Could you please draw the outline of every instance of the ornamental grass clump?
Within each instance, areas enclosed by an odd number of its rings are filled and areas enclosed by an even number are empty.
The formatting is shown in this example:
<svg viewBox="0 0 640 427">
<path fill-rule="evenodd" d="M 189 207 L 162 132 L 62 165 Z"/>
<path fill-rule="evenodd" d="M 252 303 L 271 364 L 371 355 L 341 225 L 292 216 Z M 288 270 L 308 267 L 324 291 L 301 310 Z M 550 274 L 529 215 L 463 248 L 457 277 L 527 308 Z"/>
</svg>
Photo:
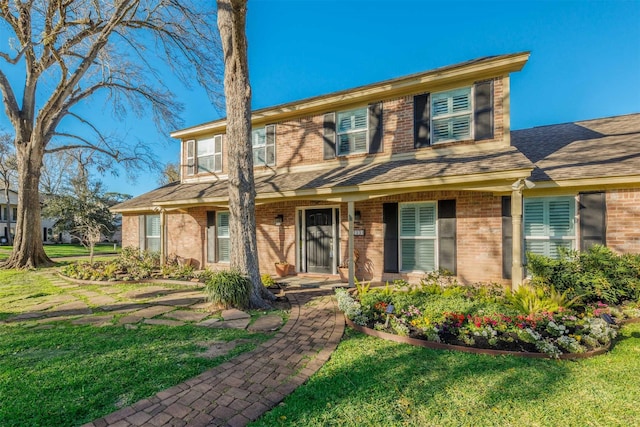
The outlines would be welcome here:
<svg viewBox="0 0 640 427">
<path fill-rule="evenodd" d="M 251 283 L 249 279 L 236 270 L 222 270 L 213 273 L 207 280 L 205 286 L 205 292 L 209 301 L 218 306 L 226 308 L 236 308 L 243 309 L 249 307 L 249 299 L 251 288 Z"/>
</svg>

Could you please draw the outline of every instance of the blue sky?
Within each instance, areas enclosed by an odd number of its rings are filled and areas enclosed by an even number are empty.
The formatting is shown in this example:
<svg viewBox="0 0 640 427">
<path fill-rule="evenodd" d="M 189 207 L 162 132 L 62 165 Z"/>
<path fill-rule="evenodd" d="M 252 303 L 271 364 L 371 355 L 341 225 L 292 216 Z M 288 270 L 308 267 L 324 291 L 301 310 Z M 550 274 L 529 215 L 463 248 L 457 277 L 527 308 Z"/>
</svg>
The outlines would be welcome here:
<svg viewBox="0 0 640 427">
<path fill-rule="evenodd" d="M 375 82 L 489 55 L 531 51 L 530 59 L 522 72 L 511 74 L 511 105 L 513 129 L 623 114 L 640 111 L 640 1 L 499 1 L 317 0 L 249 0 L 247 25 L 250 71 L 254 108 L 261 108 Z M 177 92 L 187 101 L 183 117 L 185 127 L 217 119 L 221 116 L 209 103 L 202 90 L 185 91 L 177 87 Z M 157 187 L 155 178 L 140 177 L 135 183 L 105 175 L 103 179 L 109 190 L 138 195 Z M 160 150 L 160 162 L 178 160 L 179 142 L 174 141 Z M 154 138 L 152 125 L 143 126 L 150 138 Z"/>
</svg>

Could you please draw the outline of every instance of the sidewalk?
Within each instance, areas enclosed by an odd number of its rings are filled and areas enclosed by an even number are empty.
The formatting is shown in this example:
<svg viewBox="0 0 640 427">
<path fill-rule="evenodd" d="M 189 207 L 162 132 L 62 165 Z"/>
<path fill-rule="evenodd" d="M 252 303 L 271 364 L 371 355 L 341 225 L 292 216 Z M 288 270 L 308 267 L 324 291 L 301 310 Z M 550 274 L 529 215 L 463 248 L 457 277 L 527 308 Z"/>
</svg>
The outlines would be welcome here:
<svg viewBox="0 0 640 427">
<path fill-rule="evenodd" d="M 251 352 L 243 354 L 190 380 L 85 425 L 91 427 L 118 426 L 243 426 L 256 419 L 279 403 L 312 375 L 327 361 L 339 342 L 344 332 L 344 318 L 332 296 L 334 290 L 325 288 L 304 289 L 287 289 L 287 295 L 291 304 L 291 313 L 288 322 L 273 338 Z"/>
</svg>

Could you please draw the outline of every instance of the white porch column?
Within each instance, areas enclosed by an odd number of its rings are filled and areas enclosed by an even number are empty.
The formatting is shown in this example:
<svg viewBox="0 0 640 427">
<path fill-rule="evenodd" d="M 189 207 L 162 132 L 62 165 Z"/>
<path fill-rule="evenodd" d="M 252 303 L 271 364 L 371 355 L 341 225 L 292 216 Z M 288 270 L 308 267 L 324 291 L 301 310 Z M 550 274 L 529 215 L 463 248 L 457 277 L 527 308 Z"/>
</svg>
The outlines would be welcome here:
<svg viewBox="0 0 640 427">
<path fill-rule="evenodd" d="M 512 186 L 511 203 L 512 235 L 512 290 L 517 290 L 522 283 L 523 279 L 523 269 L 522 260 L 523 252 L 522 248 L 523 244 L 522 229 L 522 191 L 524 184 L 519 180 Z"/>
<path fill-rule="evenodd" d="M 166 260 L 166 245 L 167 241 L 166 234 L 167 233 L 166 226 L 166 222 L 165 209 L 160 209 L 160 224 L 161 228 L 160 237 L 160 264 L 165 266 Z"/>
<path fill-rule="evenodd" d="M 352 201 L 347 201 L 348 207 L 348 271 L 349 287 L 354 287 L 355 285 L 354 279 L 355 275 L 354 250 L 354 224 L 355 210 L 354 205 L 356 204 Z"/>
</svg>

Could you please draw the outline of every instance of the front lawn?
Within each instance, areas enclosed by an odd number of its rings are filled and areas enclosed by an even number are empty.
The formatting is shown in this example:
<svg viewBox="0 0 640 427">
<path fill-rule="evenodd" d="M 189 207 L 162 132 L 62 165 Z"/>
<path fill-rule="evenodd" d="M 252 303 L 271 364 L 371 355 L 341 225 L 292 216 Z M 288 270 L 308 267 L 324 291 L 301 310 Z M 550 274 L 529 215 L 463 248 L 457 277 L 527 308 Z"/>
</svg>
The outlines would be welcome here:
<svg viewBox="0 0 640 427">
<path fill-rule="evenodd" d="M 57 245 L 44 245 L 45 252 L 49 257 L 54 258 L 64 257 L 85 256 L 89 256 L 89 250 L 80 244 L 61 244 Z M 97 244 L 94 249 L 94 255 L 102 255 L 115 254 L 120 252 L 120 247 L 116 245 L 116 250 L 114 251 L 114 244 Z M 8 258 L 12 252 L 13 246 L 0 246 L 0 261 Z"/>
<path fill-rule="evenodd" d="M 253 349 L 270 335 L 250 333 L 244 330 L 208 328 L 187 324 L 181 326 L 137 325 L 118 325 L 117 318 L 126 314 L 116 314 L 114 320 L 106 326 L 76 326 L 65 320 L 41 322 L 28 319 L 19 322 L 1 323 L 19 314 L 34 311 L 34 306 L 57 302 L 62 305 L 75 295 L 75 300 L 87 301 L 94 314 L 103 315 L 99 306 L 91 305 L 91 298 L 99 297 L 101 289 L 109 289 L 108 295 L 116 299 L 115 303 L 128 301 L 122 295 L 140 290 L 143 285 L 110 285 L 104 288 L 93 285 L 68 289 L 53 285 L 49 278 L 53 271 L 30 271 L 0 270 L 0 426 L 74 426 L 88 422 L 196 376 L 234 356 Z M 214 341 L 244 340 L 228 354 L 214 358 L 205 358 L 202 354 Z M 153 295 L 130 303 L 153 303 Z"/>
<path fill-rule="evenodd" d="M 640 372 L 640 323 L 623 326 L 612 350 L 604 355 L 578 361 L 560 361 L 503 356 L 497 357 L 415 347 L 366 336 L 348 329 L 344 339 L 327 364 L 305 384 L 285 399 L 283 403 L 251 425 L 256 426 L 325 426 L 330 425 L 353 426 L 405 425 L 412 426 L 621 426 L 637 425 L 640 385 L 636 373 Z"/>
</svg>

